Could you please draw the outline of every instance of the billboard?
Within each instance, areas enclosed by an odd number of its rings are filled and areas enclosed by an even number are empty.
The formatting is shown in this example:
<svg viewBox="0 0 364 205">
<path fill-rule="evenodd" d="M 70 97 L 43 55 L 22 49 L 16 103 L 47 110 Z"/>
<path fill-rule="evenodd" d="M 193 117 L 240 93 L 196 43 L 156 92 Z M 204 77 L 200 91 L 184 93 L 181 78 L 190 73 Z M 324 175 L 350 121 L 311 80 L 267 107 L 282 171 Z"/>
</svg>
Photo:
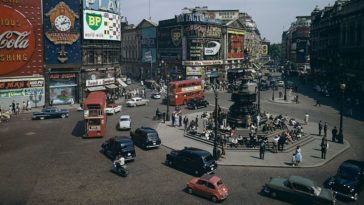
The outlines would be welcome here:
<svg viewBox="0 0 364 205">
<path fill-rule="evenodd" d="M 86 10 L 91 10 L 104 11 L 106 12 L 119 14 L 120 6 L 120 0 L 83 0 L 83 9 Z"/>
<path fill-rule="evenodd" d="M 40 1 L 1 1 L 0 8 L 0 77 L 11 76 L 30 76 L 36 74 L 43 74 L 43 45 L 41 33 L 43 32 L 41 18 L 42 14 L 41 3 Z"/>
<path fill-rule="evenodd" d="M 83 37 L 84 39 L 101 40 L 113 40 L 120 41 L 121 39 L 121 18 L 120 16 L 116 14 L 98 11 L 88 10 L 84 10 L 83 13 Z"/>
<path fill-rule="evenodd" d="M 228 45 L 227 58 L 230 59 L 240 58 L 244 58 L 244 33 L 242 32 L 232 31 L 228 31 Z"/>
<path fill-rule="evenodd" d="M 80 6 L 77 1 L 71 0 L 65 0 L 61 1 L 57 0 L 50 0 L 46 1 L 43 1 L 44 21 L 44 29 L 45 35 L 44 39 L 45 53 L 45 64 L 81 64 L 81 54 L 80 33 L 81 29 L 80 24 L 80 18 L 79 14 L 80 10 Z"/>
</svg>

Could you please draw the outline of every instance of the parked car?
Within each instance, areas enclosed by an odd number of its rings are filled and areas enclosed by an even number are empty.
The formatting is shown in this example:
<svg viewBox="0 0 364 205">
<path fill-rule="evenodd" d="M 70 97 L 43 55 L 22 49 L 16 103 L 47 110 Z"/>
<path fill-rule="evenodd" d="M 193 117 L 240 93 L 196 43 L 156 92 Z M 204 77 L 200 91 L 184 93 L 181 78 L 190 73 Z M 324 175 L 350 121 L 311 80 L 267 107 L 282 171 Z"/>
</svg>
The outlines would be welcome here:
<svg viewBox="0 0 364 205">
<path fill-rule="evenodd" d="M 207 107 L 209 105 L 208 101 L 201 99 L 190 99 L 187 103 L 187 108 L 190 109 L 197 109 L 203 107 Z"/>
<path fill-rule="evenodd" d="M 131 128 L 131 119 L 130 115 L 123 115 L 121 116 L 120 116 L 119 120 L 118 129 L 121 130 L 130 130 Z"/>
<path fill-rule="evenodd" d="M 188 193 L 192 194 L 196 194 L 211 199 L 211 201 L 216 202 L 223 200 L 227 198 L 229 194 L 227 186 L 226 186 L 220 178 L 214 175 L 210 175 L 206 174 L 201 177 L 194 178 L 189 181 L 186 188 Z"/>
<path fill-rule="evenodd" d="M 277 84 L 279 87 L 284 87 L 285 83 L 283 82 L 285 81 L 279 80 Z"/>
<path fill-rule="evenodd" d="M 151 96 L 152 99 L 160 99 L 161 98 L 161 94 L 158 92 L 154 92 L 156 93 L 152 93 Z"/>
<path fill-rule="evenodd" d="M 303 204 L 334 204 L 336 201 L 334 192 L 330 189 L 322 188 L 316 185 L 316 183 L 309 179 L 299 176 L 291 176 L 288 178 L 279 178 L 281 177 L 270 178 L 269 182 L 266 183 L 263 189 L 264 192 L 274 198 L 279 197 L 283 199 L 298 202 L 303 202 Z"/>
<path fill-rule="evenodd" d="M 126 79 L 126 84 L 129 85 L 132 83 L 131 79 L 129 78 Z"/>
<path fill-rule="evenodd" d="M 113 137 L 105 141 L 101 146 L 101 151 L 107 156 L 112 159 L 117 159 L 121 156 L 125 157 L 125 161 L 127 161 L 134 160 L 136 156 L 134 144 L 132 140 L 128 137 L 123 136 L 121 137 Z"/>
<path fill-rule="evenodd" d="M 197 176 L 200 176 L 206 173 L 212 173 L 217 168 L 217 164 L 210 152 L 201 149 L 190 147 L 185 147 L 184 149 L 180 150 L 174 150 L 170 153 L 166 155 L 166 164 L 172 167 L 178 168 L 178 169 L 192 173 Z"/>
<path fill-rule="evenodd" d="M 332 177 L 328 180 L 328 187 L 334 191 L 337 192 L 337 196 L 339 197 L 346 198 L 353 200 L 357 200 L 360 192 L 363 190 L 364 184 L 364 162 L 361 162 L 353 160 L 347 160 L 342 163 L 339 167 L 336 175 Z"/>
<path fill-rule="evenodd" d="M 133 98 L 132 98 L 128 101 L 126 102 L 127 106 L 132 107 L 140 106 L 141 105 L 147 105 L 149 101 L 149 100 L 141 98 L 142 97 L 135 97 Z"/>
<path fill-rule="evenodd" d="M 145 149 L 153 148 L 157 148 L 160 146 L 161 142 L 158 133 L 155 129 L 147 127 L 140 127 L 142 128 L 137 128 L 134 132 L 130 132 L 130 135 L 135 144 L 136 144 Z"/>
<path fill-rule="evenodd" d="M 38 119 L 43 120 L 47 118 L 65 118 L 69 117 L 69 111 L 66 109 L 61 109 L 54 107 L 48 107 L 43 109 L 39 112 L 33 112 L 32 114 L 32 118 L 33 120 Z"/>
<path fill-rule="evenodd" d="M 266 80 L 262 79 L 260 82 L 260 90 L 262 91 L 270 89 L 269 88 L 269 82 Z"/>
<path fill-rule="evenodd" d="M 122 108 L 122 107 L 123 106 L 119 105 L 112 103 L 113 104 L 108 104 L 106 108 L 106 114 L 114 114 L 118 112 L 121 112 Z"/>
</svg>

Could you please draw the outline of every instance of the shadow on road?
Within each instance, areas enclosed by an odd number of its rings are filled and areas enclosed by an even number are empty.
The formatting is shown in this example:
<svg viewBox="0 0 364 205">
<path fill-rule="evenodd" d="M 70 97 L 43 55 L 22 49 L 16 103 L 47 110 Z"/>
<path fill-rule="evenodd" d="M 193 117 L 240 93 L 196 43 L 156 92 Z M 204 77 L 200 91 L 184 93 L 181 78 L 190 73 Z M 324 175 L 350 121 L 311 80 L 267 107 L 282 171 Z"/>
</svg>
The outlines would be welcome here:
<svg viewBox="0 0 364 205">
<path fill-rule="evenodd" d="M 83 120 L 79 120 L 72 131 L 72 135 L 75 137 L 83 137 L 85 133 L 84 130 L 84 122 Z"/>
</svg>

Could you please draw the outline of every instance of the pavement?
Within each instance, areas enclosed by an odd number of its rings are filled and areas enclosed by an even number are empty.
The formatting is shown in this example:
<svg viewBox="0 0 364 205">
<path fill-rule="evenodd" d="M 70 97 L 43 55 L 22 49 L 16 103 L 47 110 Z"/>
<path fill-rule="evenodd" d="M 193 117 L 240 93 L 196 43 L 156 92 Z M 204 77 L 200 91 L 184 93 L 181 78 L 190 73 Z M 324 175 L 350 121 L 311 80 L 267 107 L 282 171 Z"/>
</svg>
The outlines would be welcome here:
<svg viewBox="0 0 364 205">
<path fill-rule="evenodd" d="M 291 161 L 294 150 L 286 152 L 272 153 L 268 151 L 265 152 L 265 160 L 259 159 L 259 151 L 255 150 L 225 150 L 226 154 L 224 158 L 220 158 L 218 162 L 219 165 L 237 166 L 270 167 L 290 167 L 294 168 L 305 167 L 318 167 L 324 165 L 337 156 L 349 149 L 351 145 L 348 141 L 344 140 L 344 144 L 340 144 L 335 142 L 331 142 L 331 133 L 329 130 L 329 147 L 326 155 L 326 159 L 321 159 L 321 150 L 320 146 L 322 137 L 317 135 L 317 122 L 310 122 L 306 125 L 303 125 L 305 134 L 311 134 L 312 140 L 311 140 L 302 144 L 298 143 L 301 147 L 302 153 L 302 162 L 296 167 L 291 166 Z M 179 150 L 185 147 L 194 147 L 206 150 L 212 153 L 213 147 L 210 145 L 184 136 L 184 132 L 183 127 L 172 127 L 170 121 L 165 123 L 161 122 L 157 127 L 157 130 L 160 136 L 163 145 L 173 150 Z M 185 115 L 190 119 L 195 119 L 196 115 L 201 116 L 202 112 L 190 114 Z"/>
</svg>

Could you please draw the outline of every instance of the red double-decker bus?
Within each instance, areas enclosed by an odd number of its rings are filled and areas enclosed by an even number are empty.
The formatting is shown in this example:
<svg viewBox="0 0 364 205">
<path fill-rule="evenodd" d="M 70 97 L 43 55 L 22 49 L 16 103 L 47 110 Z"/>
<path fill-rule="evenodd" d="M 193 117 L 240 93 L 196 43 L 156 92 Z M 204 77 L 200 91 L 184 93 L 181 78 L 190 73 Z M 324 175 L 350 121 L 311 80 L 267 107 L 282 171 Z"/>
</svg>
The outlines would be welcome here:
<svg viewBox="0 0 364 205">
<path fill-rule="evenodd" d="M 86 99 L 83 104 L 84 114 L 85 133 L 84 137 L 86 138 L 99 137 L 104 137 L 106 125 L 106 111 L 105 113 L 106 105 L 106 95 L 105 93 L 100 91 L 101 92 L 91 92 Z"/>
<path fill-rule="evenodd" d="M 169 97 L 170 105 L 174 105 L 177 106 L 185 104 L 191 99 L 203 98 L 205 97 L 203 93 L 204 89 L 204 86 L 202 80 L 198 79 L 193 79 L 189 80 L 175 81 L 169 83 L 169 90 L 170 88 Z"/>
</svg>

